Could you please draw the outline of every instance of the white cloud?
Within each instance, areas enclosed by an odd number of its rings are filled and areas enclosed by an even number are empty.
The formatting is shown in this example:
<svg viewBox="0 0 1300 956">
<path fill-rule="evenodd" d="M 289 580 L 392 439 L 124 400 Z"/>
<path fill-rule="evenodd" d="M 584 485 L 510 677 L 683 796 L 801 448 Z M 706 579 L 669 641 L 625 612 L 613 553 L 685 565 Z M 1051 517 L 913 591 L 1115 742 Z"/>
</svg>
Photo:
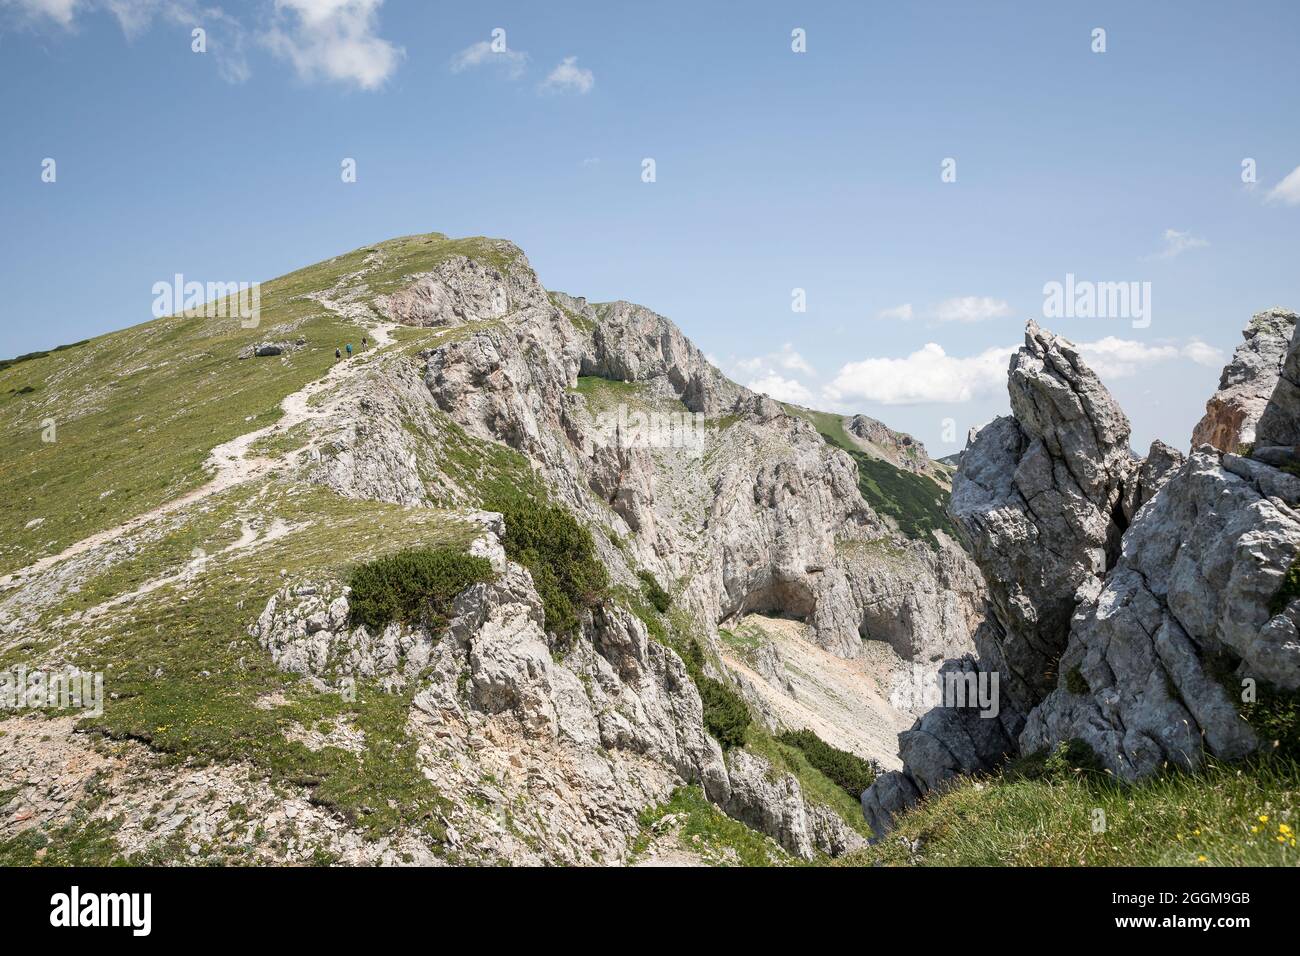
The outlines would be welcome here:
<svg viewBox="0 0 1300 956">
<path fill-rule="evenodd" d="M 219 75 L 228 82 L 239 83 L 246 81 L 251 74 L 245 52 L 246 31 L 240 21 L 228 15 L 220 7 L 203 7 L 195 0 L 103 0 L 105 6 L 115 17 L 128 40 L 133 40 L 148 30 L 158 19 L 168 24 L 187 28 L 202 27 L 206 34 L 206 53 L 216 64 Z"/>
<path fill-rule="evenodd" d="M 301 78 L 311 80 L 319 77 L 338 82 L 353 83 L 367 90 L 377 89 L 391 76 L 404 53 L 403 49 L 376 35 L 378 11 L 384 0 L 275 0 L 276 22 L 262 38 L 267 47 L 292 63 Z"/>
<path fill-rule="evenodd" d="M 0 0 L 0 6 L 19 9 L 34 19 L 47 18 L 71 30 L 76 18 L 84 11 L 107 11 L 115 18 L 128 41 L 136 40 L 159 20 L 171 25 L 184 27 L 188 31 L 201 26 L 206 32 L 206 55 L 214 61 L 222 78 L 235 83 L 246 81 L 251 72 L 244 52 L 246 32 L 239 20 L 227 14 L 219 7 L 205 7 L 197 0 Z"/>
<path fill-rule="evenodd" d="M 824 400 L 839 407 L 856 400 L 895 405 L 969 401 L 1005 392 L 1010 357 L 1018 349 L 1013 346 L 991 348 L 971 357 L 949 356 L 940 345 L 932 342 L 903 358 L 872 358 L 846 364 L 823 390 Z M 1212 367 L 1223 365 L 1225 355 L 1219 350 L 1196 338 L 1182 345 L 1154 345 L 1110 336 L 1096 341 L 1076 344 L 1084 360 L 1104 379 L 1124 378 L 1154 364 L 1181 359 Z"/>
<path fill-rule="evenodd" d="M 737 359 L 733 363 L 733 369 L 737 374 L 755 376 L 771 375 L 777 370 L 788 372 L 798 372 L 808 376 L 816 376 L 816 371 L 788 341 L 777 351 L 758 356 Z"/>
<path fill-rule="evenodd" d="M 1190 249 L 1207 247 L 1209 243 L 1204 238 L 1195 237 L 1188 233 L 1169 228 L 1165 230 L 1162 236 L 1164 243 L 1164 249 L 1158 254 L 1159 258 L 1171 259 Z"/>
<path fill-rule="evenodd" d="M 526 52 L 506 48 L 499 51 L 493 51 L 491 41 L 484 40 L 476 43 L 457 53 L 451 62 L 450 68 L 452 72 L 457 73 L 486 64 L 502 68 L 511 79 L 517 78 L 525 72 L 529 56 Z"/>
<path fill-rule="evenodd" d="M 1267 200 L 1272 201 L 1279 201 L 1288 205 L 1300 205 L 1300 167 L 1299 165 L 1268 192 Z"/>
<path fill-rule="evenodd" d="M 577 66 L 577 57 L 571 56 L 565 58 L 554 68 L 541 85 L 541 90 L 549 92 L 574 92 L 586 95 L 594 86 L 594 76 L 591 70 Z"/>
<path fill-rule="evenodd" d="M 834 404 L 856 399 L 891 405 L 917 404 L 931 402 L 963 402 L 993 394 L 1005 387 L 1008 364 L 1015 347 L 992 348 L 972 357 L 950 357 L 939 344 L 931 342 L 904 358 L 873 358 L 846 364 L 822 393 Z"/>
<path fill-rule="evenodd" d="M 1181 349 L 1183 356 L 1197 364 L 1213 367 L 1222 367 L 1226 361 L 1226 356 L 1222 351 L 1199 340 L 1193 340 Z"/>
<path fill-rule="evenodd" d="M 0 6 L 14 8 L 27 17 L 34 20 L 49 19 L 63 27 L 70 28 L 78 10 L 82 5 L 81 0 L 0 0 Z"/>
<path fill-rule="evenodd" d="M 792 343 L 787 342 L 782 345 L 781 350 L 770 357 L 779 367 L 788 371 L 797 371 L 809 376 L 815 376 L 816 372 L 813 368 L 793 347 Z"/>
<path fill-rule="evenodd" d="M 890 320 L 911 321 L 914 316 L 913 306 L 909 303 L 905 303 L 898 306 L 882 310 L 877 313 L 877 318 L 883 320 Z"/>
<path fill-rule="evenodd" d="M 935 317 L 941 322 L 976 322 L 994 318 L 1004 317 L 1010 314 L 1007 301 L 990 297 L 966 296 L 948 299 L 940 303 L 935 312 Z"/>
<path fill-rule="evenodd" d="M 794 379 L 784 378 L 774 373 L 761 378 L 750 381 L 747 387 L 753 391 L 768 395 L 775 400 L 805 405 L 811 402 L 813 397 L 809 389 Z"/>
<path fill-rule="evenodd" d="M 1225 359 L 1222 352 L 1199 340 L 1193 340 L 1184 345 L 1151 345 L 1138 341 L 1109 336 L 1094 342 L 1078 343 L 1077 347 L 1085 360 L 1103 379 L 1131 377 L 1141 369 L 1157 363 L 1183 358 L 1198 364 L 1212 367 L 1221 366 Z"/>
<path fill-rule="evenodd" d="M 601 161 L 599 157 L 586 157 L 581 162 L 581 166 L 588 168 L 598 166 Z"/>
</svg>

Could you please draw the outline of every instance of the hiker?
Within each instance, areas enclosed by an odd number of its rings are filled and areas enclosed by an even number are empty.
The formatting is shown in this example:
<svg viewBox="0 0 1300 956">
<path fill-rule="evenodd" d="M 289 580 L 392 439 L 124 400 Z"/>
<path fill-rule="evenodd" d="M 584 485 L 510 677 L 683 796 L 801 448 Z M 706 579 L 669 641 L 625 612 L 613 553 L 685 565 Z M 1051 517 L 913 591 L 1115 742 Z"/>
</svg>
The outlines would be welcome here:
<svg viewBox="0 0 1300 956">
<path fill-rule="evenodd" d="M 341 354 L 340 350 L 336 347 L 335 353 L 335 357 L 336 361 L 340 359 L 341 358 Z"/>
<path fill-rule="evenodd" d="M 362 342 L 362 346 L 363 348 L 367 347 L 368 343 L 368 340 L 366 336 L 363 336 Z"/>
<path fill-rule="evenodd" d="M 349 342 L 346 346 L 346 350 L 348 357 L 351 357 L 353 350 L 352 346 Z"/>
</svg>

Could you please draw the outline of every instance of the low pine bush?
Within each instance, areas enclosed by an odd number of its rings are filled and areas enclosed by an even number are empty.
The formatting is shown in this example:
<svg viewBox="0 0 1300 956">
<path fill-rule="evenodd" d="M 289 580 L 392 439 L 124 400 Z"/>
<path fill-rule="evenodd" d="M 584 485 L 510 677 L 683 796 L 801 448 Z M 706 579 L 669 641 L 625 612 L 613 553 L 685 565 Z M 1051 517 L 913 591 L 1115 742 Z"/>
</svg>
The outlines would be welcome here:
<svg viewBox="0 0 1300 956">
<path fill-rule="evenodd" d="M 572 635 L 578 627 L 580 612 L 601 602 L 608 592 L 608 573 L 598 557 L 590 532 L 579 524 L 565 508 L 518 496 L 491 505 L 503 514 L 505 523 L 504 549 L 510 559 L 527 567 L 542 598 L 546 630 L 564 636 Z"/>
<path fill-rule="evenodd" d="M 472 584 L 490 578 L 493 570 L 487 559 L 447 548 L 406 550 L 359 565 L 353 570 L 349 582 L 351 589 L 349 600 L 352 626 L 364 625 L 377 631 L 394 621 L 412 625 L 422 625 L 436 632 L 445 627 L 451 604 L 455 597 Z"/>
<path fill-rule="evenodd" d="M 720 743 L 724 750 L 742 746 L 745 741 L 745 733 L 751 721 L 749 710 L 741 697 L 727 684 L 704 675 L 694 678 L 703 703 L 704 724 L 709 733 Z"/>
<path fill-rule="evenodd" d="M 638 577 L 641 581 L 643 593 L 658 612 L 666 613 L 671 605 L 671 597 L 659 584 L 653 574 L 646 570 L 638 571 Z"/>
<path fill-rule="evenodd" d="M 829 745 L 810 730 L 804 729 L 782 733 L 777 739 L 782 743 L 796 747 L 802 752 L 812 766 L 856 799 L 872 784 L 879 769 L 875 764 L 854 754 Z"/>
</svg>

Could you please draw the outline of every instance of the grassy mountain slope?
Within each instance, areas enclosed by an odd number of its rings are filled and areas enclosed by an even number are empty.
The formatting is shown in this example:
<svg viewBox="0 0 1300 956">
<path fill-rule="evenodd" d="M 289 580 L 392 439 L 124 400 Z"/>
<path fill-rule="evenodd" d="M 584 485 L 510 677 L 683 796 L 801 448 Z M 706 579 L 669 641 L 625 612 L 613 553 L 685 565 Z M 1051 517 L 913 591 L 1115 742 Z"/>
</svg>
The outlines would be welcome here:
<svg viewBox="0 0 1300 956">
<path fill-rule="evenodd" d="M 383 267 L 366 279 L 375 293 L 398 289 L 404 276 L 429 269 L 453 255 L 466 254 L 496 264 L 509 259 L 491 239 L 451 239 L 437 234 L 402 238 L 357 250 L 263 284 L 260 326 L 245 330 L 236 318 L 166 317 L 92 339 L 85 344 L 0 369 L 0 426 L 10 438 L 0 448 L 0 495 L 10 504 L 0 515 L 0 575 L 192 490 L 205 481 L 203 465 L 212 447 L 278 419 L 280 399 L 323 376 L 334 362 L 334 349 L 350 342 L 359 346 L 360 329 L 306 296 L 326 289 L 363 266 L 376 249 L 384 256 Z M 306 346 L 279 359 L 239 360 L 240 350 L 259 341 L 302 336 Z M 48 420 L 55 422 L 55 442 L 41 440 Z"/>
<path fill-rule="evenodd" d="M 859 491 L 873 509 L 892 518 L 903 533 L 912 538 L 929 538 L 936 529 L 955 538 L 955 531 L 945 511 L 947 492 L 930 478 L 907 471 L 864 452 L 845 430 L 843 417 L 832 413 L 821 412 L 785 403 L 786 411 L 809 420 L 828 443 L 843 450 L 853 458 L 858 470 Z"/>
</svg>

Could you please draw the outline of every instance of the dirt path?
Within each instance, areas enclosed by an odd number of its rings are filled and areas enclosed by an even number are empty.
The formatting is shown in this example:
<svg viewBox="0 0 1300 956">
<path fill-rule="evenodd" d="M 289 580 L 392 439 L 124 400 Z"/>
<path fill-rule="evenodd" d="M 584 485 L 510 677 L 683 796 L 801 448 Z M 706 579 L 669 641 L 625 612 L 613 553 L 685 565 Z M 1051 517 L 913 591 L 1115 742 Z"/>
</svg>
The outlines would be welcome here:
<svg viewBox="0 0 1300 956">
<path fill-rule="evenodd" d="M 319 419 L 329 413 L 330 408 L 324 405 L 312 406 L 312 398 L 353 378 L 367 368 L 380 353 L 394 341 L 392 335 L 397 323 L 378 322 L 365 329 L 375 344 L 350 358 L 337 361 L 323 377 L 286 396 L 279 404 L 283 415 L 277 422 L 239 436 L 212 449 L 204 467 L 212 472 L 212 478 L 202 486 L 115 526 L 78 541 L 56 554 L 47 556 L 26 567 L 0 577 L 0 592 L 20 586 L 27 580 L 62 562 L 112 542 L 157 520 L 234 486 L 263 477 L 282 462 L 278 458 L 250 457 L 250 448 L 262 438 L 285 432 L 303 422 Z M 320 299 L 321 304 L 333 311 L 341 311 L 341 306 L 329 300 Z M 296 463 L 296 455 L 291 457 L 291 463 Z"/>
</svg>

